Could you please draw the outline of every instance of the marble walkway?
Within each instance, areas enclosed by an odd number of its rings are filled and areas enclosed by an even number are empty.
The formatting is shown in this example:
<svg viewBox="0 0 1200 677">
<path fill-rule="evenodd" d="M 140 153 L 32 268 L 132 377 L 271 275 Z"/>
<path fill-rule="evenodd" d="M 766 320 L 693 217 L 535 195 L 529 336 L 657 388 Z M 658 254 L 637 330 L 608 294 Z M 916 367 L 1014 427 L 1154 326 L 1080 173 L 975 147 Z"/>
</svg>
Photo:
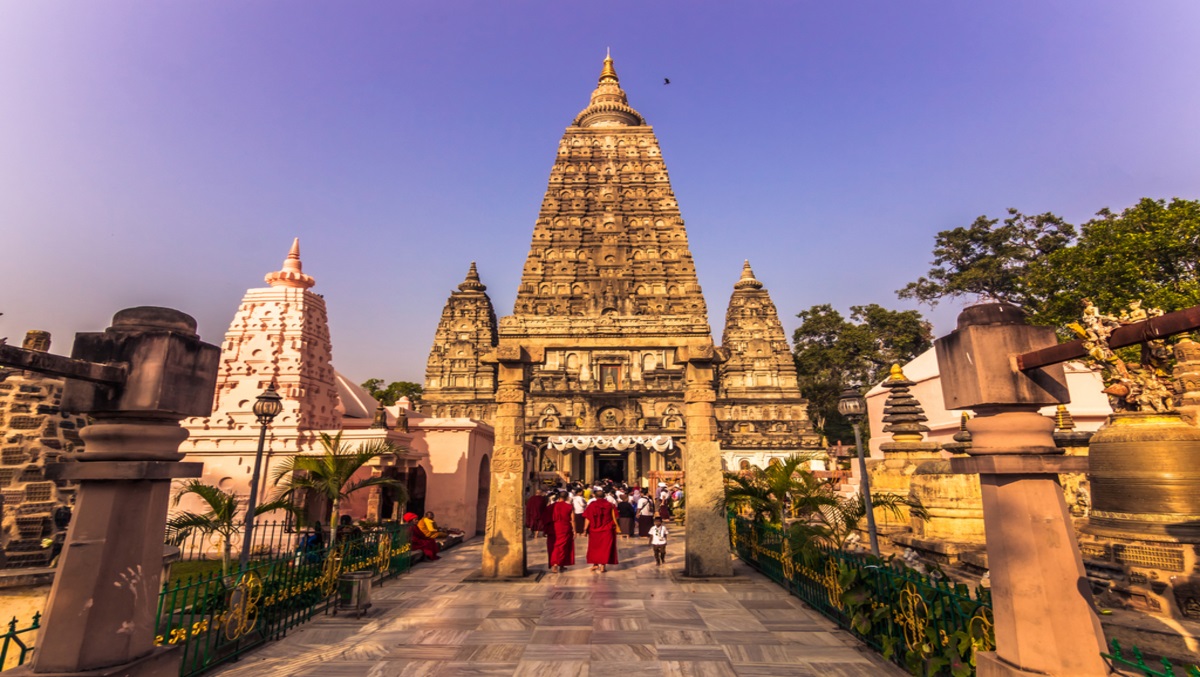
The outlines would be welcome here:
<svg viewBox="0 0 1200 677">
<path fill-rule="evenodd" d="M 675 532 L 666 565 L 657 568 L 645 540 L 620 540 L 620 563 L 604 574 L 591 573 L 585 563 L 530 583 L 463 583 L 479 567 L 481 539 L 476 538 L 443 554 L 441 561 L 420 563 L 408 574 L 372 590 L 374 609 L 362 620 L 341 616 L 320 617 L 211 674 L 224 677 L 272 675 L 342 677 L 481 675 L 629 677 L 635 676 L 702 677 L 787 675 L 792 676 L 869 677 L 905 674 L 764 577 L 736 561 L 736 577 L 718 582 L 695 582 L 681 579 L 683 534 Z M 531 541 L 529 560 L 535 569 L 545 563 L 544 540 Z M 585 540 L 576 540 L 578 562 L 583 562 Z"/>
</svg>

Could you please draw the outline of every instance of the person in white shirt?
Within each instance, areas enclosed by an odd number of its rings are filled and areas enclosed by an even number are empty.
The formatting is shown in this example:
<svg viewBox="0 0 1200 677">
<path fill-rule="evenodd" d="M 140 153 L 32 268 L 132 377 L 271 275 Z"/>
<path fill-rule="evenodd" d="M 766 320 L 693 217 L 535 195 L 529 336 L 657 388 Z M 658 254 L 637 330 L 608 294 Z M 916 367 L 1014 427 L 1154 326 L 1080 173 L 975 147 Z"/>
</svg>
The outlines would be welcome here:
<svg viewBox="0 0 1200 677">
<path fill-rule="evenodd" d="M 574 516 L 574 529 L 576 534 L 584 534 L 585 521 L 583 517 L 583 513 L 589 501 L 584 497 L 582 492 L 578 492 L 572 499 L 572 505 Z"/>
<path fill-rule="evenodd" d="M 657 566 L 661 566 L 665 562 L 666 554 L 667 537 L 669 533 L 668 529 L 663 523 L 661 518 L 655 518 L 654 525 L 650 530 L 650 541 L 654 554 Z"/>
<path fill-rule="evenodd" d="M 653 524 L 653 503 L 648 497 L 643 495 L 636 500 L 635 507 L 637 515 L 638 537 L 647 537 Z"/>
</svg>

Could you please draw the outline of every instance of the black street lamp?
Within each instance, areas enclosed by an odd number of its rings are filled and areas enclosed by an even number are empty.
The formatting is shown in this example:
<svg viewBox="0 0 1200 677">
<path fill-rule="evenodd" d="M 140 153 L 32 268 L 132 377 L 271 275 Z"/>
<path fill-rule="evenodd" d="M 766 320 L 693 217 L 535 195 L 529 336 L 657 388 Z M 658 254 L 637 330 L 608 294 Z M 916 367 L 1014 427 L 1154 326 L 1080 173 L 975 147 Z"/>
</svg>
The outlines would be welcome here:
<svg viewBox="0 0 1200 677">
<path fill-rule="evenodd" d="M 860 478 L 865 507 L 871 551 L 874 556 L 879 557 L 880 553 L 879 547 L 868 476 L 861 439 L 860 424 L 867 412 L 866 401 L 857 389 L 848 387 L 842 392 L 837 405 L 838 412 L 851 423 L 855 436 Z"/>
<path fill-rule="evenodd" d="M 239 559 L 241 569 L 246 570 L 251 548 L 259 482 L 267 429 L 273 420 L 283 410 L 282 398 L 277 392 L 273 382 L 256 398 L 253 411 L 261 428 L 251 481 L 249 498 L 245 518 L 244 537 Z"/>
</svg>

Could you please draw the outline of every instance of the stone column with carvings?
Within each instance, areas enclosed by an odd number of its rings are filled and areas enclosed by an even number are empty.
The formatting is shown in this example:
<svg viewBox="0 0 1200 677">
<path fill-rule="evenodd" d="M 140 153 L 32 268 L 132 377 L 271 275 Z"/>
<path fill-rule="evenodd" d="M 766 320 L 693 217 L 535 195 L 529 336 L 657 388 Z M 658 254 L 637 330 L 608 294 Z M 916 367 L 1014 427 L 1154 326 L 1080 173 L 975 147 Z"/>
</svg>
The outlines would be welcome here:
<svg viewBox="0 0 1200 677">
<path fill-rule="evenodd" d="M 950 459 L 954 472 L 979 473 L 995 624 L 996 651 L 977 654 L 978 677 L 1041 675 L 1083 677 L 1110 674 L 1099 654 L 1106 646 L 1059 479 L 1059 473 L 1086 471 L 1087 458 L 1064 456 L 1053 439 L 1054 420 L 1037 412 L 1041 407 L 1070 401 L 1062 364 L 1022 372 L 1016 369 L 1013 356 L 1058 344 L 1052 327 L 1030 327 L 1019 309 L 1008 304 L 992 303 L 969 307 L 960 314 L 956 331 L 934 342 L 947 410 L 973 409 L 978 415 L 966 423 L 972 442 L 967 458 Z"/>
<path fill-rule="evenodd" d="M 685 541 L 685 575 L 699 577 L 732 576 L 729 528 L 725 513 L 724 482 L 714 408 L 716 393 L 714 387 L 715 368 L 721 359 L 712 344 L 679 349 L 679 361 L 686 363 L 685 413 L 686 421 L 686 446 L 683 466 L 686 470 L 685 504 L 687 525 Z"/>
<path fill-rule="evenodd" d="M 181 463 L 180 445 L 189 435 L 179 424 L 183 417 L 205 415 L 211 411 L 220 350 L 199 340 L 194 319 L 172 309 L 143 307 L 118 311 L 106 332 L 77 334 L 71 357 L 94 363 L 125 366 L 125 381 L 111 388 L 80 380 L 66 381 L 61 409 L 90 415 L 94 421 L 81 431 L 87 449 L 72 462 L 47 466 L 48 477 L 79 482 L 77 503 L 37 641 L 34 663 L 14 670 L 13 674 L 177 676 L 182 655 L 172 647 L 155 647 L 157 603 L 161 582 L 164 534 L 172 479 L 200 476 L 201 463 Z"/>
<path fill-rule="evenodd" d="M 527 366 L 530 361 L 528 353 L 518 346 L 502 345 L 484 360 L 498 365 L 498 383 L 490 483 L 490 500 L 487 511 L 480 578 L 497 580 L 520 578 L 527 574 L 524 520 L 524 489 L 526 473 L 524 452 L 525 438 L 525 403 L 527 387 Z"/>
</svg>

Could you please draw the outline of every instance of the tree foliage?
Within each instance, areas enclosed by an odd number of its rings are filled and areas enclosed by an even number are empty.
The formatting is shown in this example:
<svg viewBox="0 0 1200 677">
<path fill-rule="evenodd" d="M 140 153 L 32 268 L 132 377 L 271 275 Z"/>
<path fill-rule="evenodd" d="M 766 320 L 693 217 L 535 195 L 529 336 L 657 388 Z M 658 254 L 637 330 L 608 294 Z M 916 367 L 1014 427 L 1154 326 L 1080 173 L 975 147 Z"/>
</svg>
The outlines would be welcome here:
<svg viewBox="0 0 1200 677">
<path fill-rule="evenodd" d="M 1106 208 L 1078 229 L 1050 213 L 1029 217 L 1011 208 L 1004 222 L 981 216 L 969 227 L 942 231 L 936 235 L 933 266 L 927 275 L 896 292 L 902 298 L 912 298 L 932 306 L 943 299 L 966 296 L 1010 302 L 1027 310 L 1035 323 L 1060 327 L 1080 317 L 1084 298 L 1092 300 L 1101 310 L 1113 312 L 1136 300 L 1168 312 L 1200 304 L 1200 201 L 1175 198 L 1169 201 L 1145 198 L 1118 213 Z"/>
<path fill-rule="evenodd" d="M 896 292 L 901 299 L 915 299 L 932 307 L 944 298 L 975 297 L 980 300 L 1003 301 L 1027 308 L 1036 307 L 1044 300 L 1029 284 L 1029 272 L 1045 263 L 1047 256 L 1067 246 L 1076 235 L 1074 227 L 1052 213 L 1029 216 L 1010 208 L 1004 221 L 980 216 L 969 226 L 939 232 L 935 239 L 933 266 L 927 274 Z"/>
<path fill-rule="evenodd" d="M 1032 311 L 1034 322 L 1060 327 L 1079 318 L 1084 299 L 1091 299 L 1099 309 L 1110 312 L 1125 308 L 1134 300 L 1142 300 L 1145 307 L 1156 307 L 1168 312 L 1200 304 L 1200 201 L 1144 199 L 1117 214 L 1106 208 L 1082 226 L 1078 242 L 1047 255 L 1046 264 L 1030 271 L 1028 283 L 1039 303 Z"/>
<path fill-rule="evenodd" d="M 830 440 L 853 441 L 853 435 L 844 419 L 837 412 L 837 400 L 844 387 L 872 385 L 880 381 L 892 364 L 907 362 L 931 346 L 932 327 L 916 310 L 898 311 L 890 310 L 876 304 L 852 307 L 850 320 L 846 319 L 829 304 L 820 304 L 798 314 L 802 322 L 793 335 L 794 353 L 801 392 L 809 401 L 809 413 L 818 431 Z"/>
<path fill-rule="evenodd" d="M 395 381 L 384 387 L 384 379 L 372 378 L 360 384 L 374 398 L 385 406 L 393 406 L 401 397 L 408 397 L 413 404 L 418 403 L 423 393 L 423 388 L 419 383 L 404 381 Z"/>
</svg>

